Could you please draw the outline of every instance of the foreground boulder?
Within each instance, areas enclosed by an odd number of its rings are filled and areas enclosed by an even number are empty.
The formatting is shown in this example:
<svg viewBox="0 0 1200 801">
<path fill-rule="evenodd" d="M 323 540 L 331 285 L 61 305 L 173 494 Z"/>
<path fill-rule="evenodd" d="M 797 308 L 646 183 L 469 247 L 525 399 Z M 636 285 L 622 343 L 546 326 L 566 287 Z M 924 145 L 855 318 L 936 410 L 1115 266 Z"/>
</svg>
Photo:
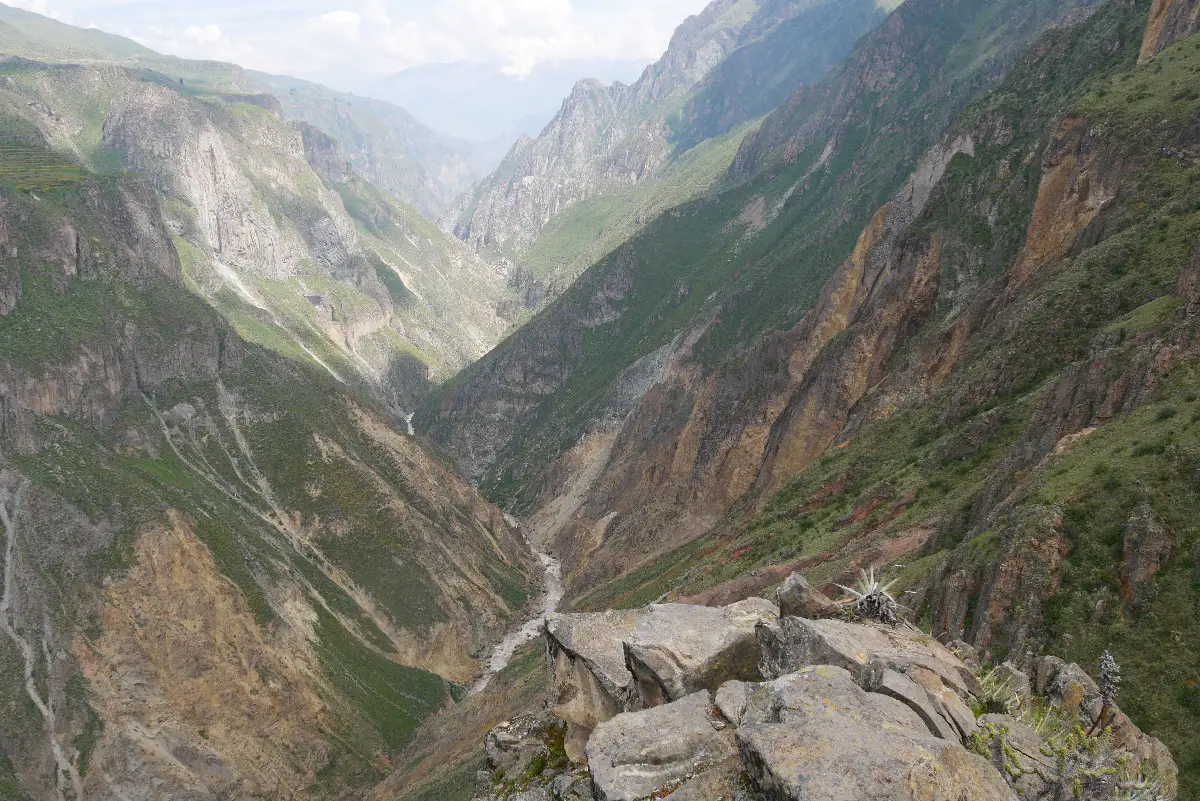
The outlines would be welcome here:
<svg viewBox="0 0 1200 801">
<path fill-rule="evenodd" d="M 597 801 L 632 801 L 669 795 L 673 799 L 703 801 L 731 798 L 740 769 L 731 730 L 713 717 L 711 699 L 708 691 L 701 691 L 676 702 L 640 712 L 621 714 L 597 727 L 587 746 L 588 764 L 592 770 Z"/>
<path fill-rule="evenodd" d="M 778 599 L 780 617 L 798 617 L 810 619 L 820 619 L 836 617 L 842 610 L 841 606 L 814 588 L 804 576 L 798 573 L 792 573 L 780 589 Z"/>
<path fill-rule="evenodd" d="M 635 680 L 641 704 L 648 708 L 662 705 L 703 690 L 713 693 L 724 683 L 731 680 L 758 681 L 762 679 L 760 672 L 761 649 L 756 633 L 758 624 L 776 621 L 778 614 L 777 606 L 763 599 L 753 598 L 724 608 L 713 608 L 680 604 L 652 605 L 640 618 L 625 644 L 625 663 Z"/>
<path fill-rule="evenodd" d="M 830 665 L 840 667 L 856 675 L 873 664 L 877 670 L 892 669 L 906 674 L 914 664 L 936 674 L 964 700 L 978 692 L 978 680 L 964 662 L 951 651 L 928 635 L 910 628 L 871 623 L 853 623 L 837 620 L 811 620 L 795 617 L 786 617 L 777 623 L 761 624 L 757 630 L 762 650 L 762 673 L 765 678 L 773 679 L 812 665 Z"/>
<path fill-rule="evenodd" d="M 561 614 L 548 616 L 546 627 L 547 648 L 553 667 L 553 715 L 567 723 L 565 750 L 572 763 L 583 764 L 586 760 L 585 747 L 593 729 L 620 713 L 639 708 L 632 677 L 625 665 L 624 642 L 633 631 L 639 616 L 638 611 L 614 612 L 598 614 Z"/>
<path fill-rule="evenodd" d="M 987 760 L 966 750 L 960 743 L 934 737 L 914 711 L 888 696 L 864 691 L 846 669 L 827 665 L 808 667 L 759 687 L 749 698 L 736 737 L 742 761 L 752 781 L 767 801 L 897 801 L 911 798 L 950 801 L 1014 801 L 1016 794 Z"/>
<path fill-rule="evenodd" d="M 1123 801 L 1136 798 L 1175 801 L 1179 776 L 1169 750 L 1141 730 L 1114 703 L 1112 665 L 1105 670 L 1108 699 L 1083 668 L 1050 656 L 984 669 L 965 642 L 949 648 L 911 626 L 777 615 L 773 605 L 756 598 L 720 609 L 678 604 L 653 605 L 640 611 L 551 616 L 546 630 L 547 652 L 553 664 L 554 700 L 540 715 L 519 716 L 487 737 L 489 770 L 482 772 L 477 801 L 636 801 L 669 797 L 674 801 Z M 821 603 L 801 581 L 792 581 L 793 604 Z"/>
</svg>

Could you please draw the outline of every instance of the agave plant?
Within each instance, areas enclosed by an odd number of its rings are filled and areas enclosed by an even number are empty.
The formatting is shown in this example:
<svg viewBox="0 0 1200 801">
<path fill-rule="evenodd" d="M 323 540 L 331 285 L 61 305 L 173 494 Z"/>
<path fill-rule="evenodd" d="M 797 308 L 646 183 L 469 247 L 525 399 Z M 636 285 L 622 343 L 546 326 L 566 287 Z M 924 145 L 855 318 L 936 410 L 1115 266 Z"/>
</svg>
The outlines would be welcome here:
<svg viewBox="0 0 1200 801">
<path fill-rule="evenodd" d="M 860 569 L 860 578 L 856 587 L 838 586 L 851 596 L 843 602 L 848 605 L 852 604 L 855 615 L 860 618 L 888 624 L 895 624 L 899 622 L 900 605 L 890 593 L 890 589 L 896 582 L 895 580 L 885 583 L 881 579 L 876 577 L 875 571 L 873 567 L 868 571 Z"/>
<path fill-rule="evenodd" d="M 1013 690 L 1011 679 L 1003 674 L 999 668 L 993 668 L 978 676 L 981 688 L 980 701 L 980 714 L 1005 714 L 1016 715 L 1020 712 L 1021 702 L 1019 694 Z"/>
</svg>

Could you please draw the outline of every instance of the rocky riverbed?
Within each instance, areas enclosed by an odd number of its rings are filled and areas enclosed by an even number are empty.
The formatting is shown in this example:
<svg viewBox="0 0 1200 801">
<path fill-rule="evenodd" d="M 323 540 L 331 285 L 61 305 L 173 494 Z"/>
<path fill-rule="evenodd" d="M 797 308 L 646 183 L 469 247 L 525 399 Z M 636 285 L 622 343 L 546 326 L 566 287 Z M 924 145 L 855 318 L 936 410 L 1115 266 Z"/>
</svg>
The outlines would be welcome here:
<svg viewBox="0 0 1200 801">
<path fill-rule="evenodd" d="M 534 614 L 522 625 L 504 637 L 492 651 L 483 674 L 472 687 L 471 694 L 482 692 L 488 685 L 493 677 L 507 667 L 517 649 L 541 636 L 547 615 L 556 611 L 564 596 L 561 562 L 548 552 L 542 550 L 526 535 L 526 540 L 542 565 L 544 573 L 542 593 L 534 604 Z M 509 517 L 507 522 L 520 529 L 521 522 Z"/>
</svg>

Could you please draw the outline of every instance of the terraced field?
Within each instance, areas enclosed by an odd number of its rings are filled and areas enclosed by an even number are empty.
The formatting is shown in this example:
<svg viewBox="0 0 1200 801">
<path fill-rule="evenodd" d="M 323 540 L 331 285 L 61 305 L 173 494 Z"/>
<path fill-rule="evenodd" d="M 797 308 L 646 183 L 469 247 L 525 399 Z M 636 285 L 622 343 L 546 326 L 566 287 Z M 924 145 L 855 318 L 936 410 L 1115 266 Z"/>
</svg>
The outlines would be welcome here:
<svg viewBox="0 0 1200 801">
<path fill-rule="evenodd" d="M 0 141 L 0 181 L 10 184 L 20 191 L 40 191 L 45 192 L 74 186 L 82 182 L 80 168 L 52 152 L 24 143 Z"/>
</svg>

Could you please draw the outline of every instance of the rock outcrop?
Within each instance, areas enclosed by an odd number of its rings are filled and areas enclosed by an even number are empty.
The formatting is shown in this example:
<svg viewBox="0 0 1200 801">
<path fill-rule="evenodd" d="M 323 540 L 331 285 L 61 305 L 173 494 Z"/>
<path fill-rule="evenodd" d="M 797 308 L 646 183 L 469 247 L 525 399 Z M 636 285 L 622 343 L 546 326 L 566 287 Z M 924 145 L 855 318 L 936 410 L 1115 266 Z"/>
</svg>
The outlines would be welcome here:
<svg viewBox="0 0 1200 801">
<path fill-rule="evenodd" d="M 593 730 L 600 724 L 622 712 L 637 708 L 637 698 L 632 676 L 626 671 L 623 643 L 637 625 L 637 614 L 632 612 L 610 612 L 603 615 L 569 614 L 548 616 L 546 627 L 546 640 L 554 677 L 552 692 L 555 699 L 554 714 L 567 723 L 565 752 L 575 762 L 585 762 L 584 747 Z"/>
<path fill-rule="evenodd" d="M 1168 749 L 1136 728 L 1080 667 L 1049 656 L 1031 661 L 1025 671 L 1007 663 L 986 675 L 932 638 L 904 624 L 894 626 L 853 619 L 817 620 L 787 616 L 777 623 L 767 601 L 754 599 L 722 609 L 672 604 L 628 612 L 570 616 L 573 631 L 565 632 L 561 619 L 546 631 L 556 685 L 577 683 L 575 667 L 560 660 L 561 638 L 591 633 L 605 640 L 607 683 L 625 689 L 648 665 L 634 654 L 674 654 L 677 681 L 656 678 L 652 697 L 624 695 L 628 708 L 595 725 L 582 744 L 584 759 L 546 751 L 547 736 L 571 711 L 560 703 L 537 716 L 510 720 L 487 737 L 491 772 L 481 773 L 476 801 L 594 799 L 598 801 L 636 801 L 666 797 L 703 801 L 761 798 L 770 801 L 912 801 L 1045 801 L 1073 797 L 1090 801 L 1113 801 L 1137 790 L 1164 801 L 1177 797 L 1177 769 Z M 762 645 L 761 675 L 769 680 L 716 677 L 703 665 L 754 618 Z M 629 671 L 625 682 L 613 677 L 612 640 L 623 631 Z M 546 754 L 516 782 L 503 778 L 528 761 L 513 755 Z M 706 677 L 714 688 L 691 691 Z M 787 588 L 803 586 L 802 577 L 792 577 Z"/>
<path fill-rule="evenodd" d="M 654 605 L 644 612 L 624 644 L 626 666 L 635 679 L 641 704 L 650 709 L 702 691 L 713 693 L 725 682 L 733 680 L 758 680 L 761 651 L 755 628 L 778 618 L 778 608 L 766 600 L 753 598 L 721 609 L 680 604 Z"/>
<path fill-rule="evenodd" d="M 898 801 L 902 799 L 971 799 L 975 801 L 1014 801 L 1017 797 L 1002 775 L 980 756 L 969 752 L 960 742 L 931 735 L 913 711 L 885 694 L 865 692 L 845 669 L 823 665 L 807 667 L 762 686 L 751 697 L 737 731 L 738 746 L 750 779 L 769 801 L 806 801 L 813 798 L 834 801 Z"/>
<path fill-rule="evenodd" d="M 740 770 L 736 769 L 737 753 L 730 728 L 714 716 L 708 691 L 700 691 L 669 704 L 642 712 L 622 714 L 598 727 L 587 745 L 588 762 L 594 781 L 598 801 L 637 801 L 666 794 L 691 799 L 729 798 Z"/>
<path fill-rule="evenodd" d="M 781 617 L 797 617 L 811 619 L 819 619 L 833 617 L 840 613 L 842 607 L 814 588 L 802 574 L 792 573 L 780 588 L 778 599 Z"/>
<path fill-rule="evenodd" d="M 1150 59 L 1169 47 L 1177 41 L 1200 31 L 1200 3 L 1195 0 L 1154 0 L 1144 37 L 1140 59 L 1144 61 Z"/>
</svg>

